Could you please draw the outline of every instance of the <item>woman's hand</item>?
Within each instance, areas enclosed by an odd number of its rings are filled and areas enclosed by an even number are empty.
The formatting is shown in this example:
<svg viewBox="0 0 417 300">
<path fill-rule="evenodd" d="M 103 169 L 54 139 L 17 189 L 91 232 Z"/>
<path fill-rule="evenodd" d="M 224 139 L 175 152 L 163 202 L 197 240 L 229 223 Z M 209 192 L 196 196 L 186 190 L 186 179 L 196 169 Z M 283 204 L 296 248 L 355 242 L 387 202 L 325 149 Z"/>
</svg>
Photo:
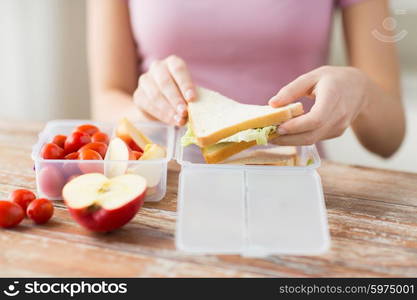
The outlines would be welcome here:
<svg viewBox="0 0 417 300">
<path fill-rule="evenodd" d="M 185 125 L 187 118 L 187 101 L 192 101 L 196 94 L 189 72 L 185 63 L 181 58 L 172 55 L 163 60 L 153 62 L 150 67 L 149 71 L 141 75 L 139 79 L 138 86 L 134 94 L 134 102 L 142 111 L 154 118 L 170 125 Z"/>
<path fill-rule="evenodd" d="M 299 77 L 295 80 L 283 88 L 273 97 L 269 100 L 269 104 L 273 107 L 277 107 L 285 105 L 295 101 L 304 96 L 316 100 L 310 112 L 285 122 L 279 126 L 278 131 L 280 135 L 274 142 L 280 145 L 310 145 L 322 140 L 328 139 L 340 136 L 350 125 L 368 102 L 367 92 L 369 81 L 368 77 L 358 69 L 350 67 L 341 67 L 323 66 Z"/>
</svg>

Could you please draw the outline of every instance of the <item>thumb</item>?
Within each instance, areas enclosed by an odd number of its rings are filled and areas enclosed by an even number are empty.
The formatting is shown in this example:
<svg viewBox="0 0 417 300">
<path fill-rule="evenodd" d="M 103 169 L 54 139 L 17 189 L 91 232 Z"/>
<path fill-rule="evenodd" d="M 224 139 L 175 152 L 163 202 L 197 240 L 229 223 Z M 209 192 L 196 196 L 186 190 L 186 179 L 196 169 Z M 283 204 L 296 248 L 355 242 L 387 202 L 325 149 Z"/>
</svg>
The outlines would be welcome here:
<svg viewBox="0 0 417 300">
<path fill-rule="evenodd" d="M 268 104 L 273 107 L 278 107 L 286 105 L 295 101 L 304 96 L 307 96 L 311 94 L 316 84 L 318 79 L 315 73 L 310 72 L 302 75 L 287 85 L 282 88 L 279 92 L 268 101 Z"/>
</svg>

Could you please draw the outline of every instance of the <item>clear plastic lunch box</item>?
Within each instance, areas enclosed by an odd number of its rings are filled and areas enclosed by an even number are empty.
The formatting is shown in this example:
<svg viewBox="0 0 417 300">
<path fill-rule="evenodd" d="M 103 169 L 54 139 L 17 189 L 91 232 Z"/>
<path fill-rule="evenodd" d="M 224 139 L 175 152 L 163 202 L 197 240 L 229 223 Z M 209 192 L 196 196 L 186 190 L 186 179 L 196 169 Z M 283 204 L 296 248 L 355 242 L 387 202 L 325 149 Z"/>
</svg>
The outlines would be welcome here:
<svg viewBox="0 0 417 300">
<path fill-rule="evenodd" d="M 176 248 L 189 253 L 202 254 L 240 254 L 246 256 L 260 257 L 275 254 L 310 255 L 322 254 L 330 247 L 330 240 L 321 180 L 316 170 L 320 165 L 320 159 L 315 146 L 296 147 L 299 159 L 297 166 L 258 166 L 215 164 L 206 164 L 198 148 L 194 145 L 182 149 L 179 140 L 184 132 L 159 123 L 134 123 L 142 131 L 153 140 L 167 149 L 167 157 L 163 159 L 144 161 L 82 161 L 82 164 L 128 163 L 128 171 L 139 174 L 151 181 L 148 183 L 151 193 L 147 195 L 145 201 L 159 201 L 164 197 L 166 190 L 167 162 L 174 157 L 181 166 L 178 191 L 178 214 L 176 226 Z M 57 134 L 68 134 L 78 125 L 86 123 L 94 124 L 111 136 L 114 130 L 113 126 L 89 121 L 73 121 L 64 120 L 49 122 L 39 137 L 38 143 L 34 146 L 32 154 L 35 164 L 38 191 L 41 196 L 47 196 L 42 183 L 42 170 L 51 166 L 61 170 L 70 168 L 63 166 L 67 163 L 76 163 L 81 161 L 44 160 L 39 155 L 42 145 L 48 142 Z M 257 147 L 246 150 L 246 152 L 254 151 Z"/>
<path fill-rule="evenodd" d="M 100 130 L 106 133 L 111 137 L 114 137 L 115 126 L 111 124 L 107 123 L 94 122 L 86 120 L 58 120 L 48 122 L 43 130 L 39 135 L 37 143 L 33 146 L 32 153 L 32 157 L 35 165 L 37 189 L 39 196 L 54 200 L 61 199 L 61 191 L 66 182 L 74 176 L 92 172 L 103 172 L 104 168 L 111 168 L 116 164 L 124 166 L 127 173 L 139 174 L 146 178 L 147 184 L 147 190 L 145 201 L 152 202 L 160 201 L 166 194 L 167 165 L 173 156 L 175 129 L 155 122 L 135 123 L 136 126 L 156 143 L 162 146 L 166 149 L 167 153 L 166 157 L 162 159 L 136 161 L 132 160 L 126 161 L 103 161 L 87 160 L 54 160 L 41 158 L 40 152 L 43 145 L 52 141 L 53 137 L 58 134 L 68 135 L 79 125 L 88 123 L 96 125 Z"/>
</svg>

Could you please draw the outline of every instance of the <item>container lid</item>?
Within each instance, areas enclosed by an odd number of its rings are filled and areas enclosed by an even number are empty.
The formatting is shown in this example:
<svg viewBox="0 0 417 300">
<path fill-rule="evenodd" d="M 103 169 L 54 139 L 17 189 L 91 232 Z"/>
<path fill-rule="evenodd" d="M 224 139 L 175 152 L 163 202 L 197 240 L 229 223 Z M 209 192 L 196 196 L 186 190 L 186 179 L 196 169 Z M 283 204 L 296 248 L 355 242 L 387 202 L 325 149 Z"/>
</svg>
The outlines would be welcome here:
<svg viewBox="0 0 417 300">
<path fill-rule="evenodd" d="M 176 244 L 179 249 L 189 252 L 205 254 L 240 254 L 248 256 L 264 256 L 272 254 L 288 254 L 311 255 L 322 253 L 329 248 L 329 235 L 327 225 L 327 220 L 320 179 L 315 170 L 294 171 L 284 170 L 277 168 L 252 168 L 248 169 L 236 168 L 208 168 L 190 167 L 184 166 L 180 175 L 178 213 Z"/>
</svg>

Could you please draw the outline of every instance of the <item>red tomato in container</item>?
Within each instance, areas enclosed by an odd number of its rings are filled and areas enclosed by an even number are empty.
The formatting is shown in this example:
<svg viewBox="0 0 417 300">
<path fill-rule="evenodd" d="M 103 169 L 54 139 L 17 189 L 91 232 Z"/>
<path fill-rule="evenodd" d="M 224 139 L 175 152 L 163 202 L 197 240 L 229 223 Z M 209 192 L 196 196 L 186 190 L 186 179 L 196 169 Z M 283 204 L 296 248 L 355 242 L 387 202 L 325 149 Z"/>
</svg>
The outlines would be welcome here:
<svg viewBox="0 0 417 300">
<path fill-rule="evenodd" d="M 74 152 L 67 154 L 64 158 L 64 159 L 69 160 L 77 160 L 79 157 L 79 152 Z"/>
<path fill-rule="evenodd" d="M 68 136 L 65 142 L 65 146 L 64 147 L 65 153 L 69 153 L 78 151 L 81 147 L 91 142 L 91 138 L 90 135 L 84 132 L 79 131 L 75 131 Z"/>
<path fill-rule="evenodd" d="M 107 144 L 109 143 L 109 138 L 107 134 L 99 131 L 100 132 L 96 132 L 92 137 L 92 142 L 101 142 Z"/>
<path fill-rule="evenodd" d="M 64 156 L 64 149 L 53 143 L 48 143 L 44 145 L 43 146 L 41 150 L 41 157 L 45 159 L 62 159 Z"/>
<path fill-rule="evenodd" d="M 79 158 L 80 162 L 78 164 L 79 169 L 84 173 L 103 173 L 103 163 L 101 162 L 96 163 L 90 162 L 83 162 L 83 160 L 103 160 L 100 154 L 97 152 L 93 150 L 89 149 L 83 149 L 80 153 Z"/>
<path fill-rule="evenodd" d="M 76 127 L 74 131 L 78 131 L 86 133 L 90 136 L 92 136 L 97 132 L 99 131 L 98 127 L 94 126 L 96 125 L 88 124 L 84 124 L 77 127 Z"/>
<path fill-rule="evenodd" d="M 57 145 L 63 149 L 65 144 L 66 138 L 68 138 L 64 135 L 57 135 L 53 138 L 52 143 L 53 143 Z"/>
<path fill-rule="evenodd" d="M 99 153 L 102 158 L 104 158 L 107 150 L 107 146 L 105 143 L 99 142 L 93 142 L 88 144 L 87 144 L 80 148 L 79 153 L 83 152 L 83 150 L 88 149 L 93 150 Z"/>
</svg>

